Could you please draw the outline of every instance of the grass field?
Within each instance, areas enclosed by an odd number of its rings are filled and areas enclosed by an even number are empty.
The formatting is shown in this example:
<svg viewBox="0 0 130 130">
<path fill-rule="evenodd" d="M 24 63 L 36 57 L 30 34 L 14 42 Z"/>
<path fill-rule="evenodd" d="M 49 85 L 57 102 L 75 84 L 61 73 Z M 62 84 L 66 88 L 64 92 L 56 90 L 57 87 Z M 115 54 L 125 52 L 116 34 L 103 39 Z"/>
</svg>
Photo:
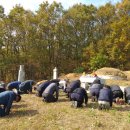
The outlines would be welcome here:
<svg viewBox="0 0 130 130">
<path fill-rule="evenodd" d="M 13 103 L 13 104 L 10 115 L 1 118 L 0 121 L 0 130 L 130 130 L 130 106 L 126 105 L 116 105 L 114 104 L 112 109 L 108 111 L 99 111 L 97 108 L 97 103 L 92 103 L 89 98 L 88 106 L 86 107 L 81 108 L 77 109 L 71 107 L 71 103 L 66 97 L 65 93 L 61 92 L 60 93 L 59 101 L 55 103 L 46 103 L 42 101 L 42 98 L 36 97 L 35 94 L 22 95 L 22 99 L 21 102 L 17 103 Z"/>
</svg>

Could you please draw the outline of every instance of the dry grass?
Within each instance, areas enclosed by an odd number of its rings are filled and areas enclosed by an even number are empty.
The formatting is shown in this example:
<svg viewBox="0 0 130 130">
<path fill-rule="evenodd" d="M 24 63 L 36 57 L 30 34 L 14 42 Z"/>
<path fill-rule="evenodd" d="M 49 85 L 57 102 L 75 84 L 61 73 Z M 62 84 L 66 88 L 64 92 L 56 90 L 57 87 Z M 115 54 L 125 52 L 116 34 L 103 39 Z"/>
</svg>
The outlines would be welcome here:
<svg viewBox="0 0 130 130">
<path fill-rule="evenodd" d="M 97 108 L 97 103 L 92 103 L 89 98 L 88 106 L 80 109 L 77 109 L 71 108 L 71 102 L 67 99 L 65 94 L 61 91 L 60 94 L 59 101 L 55 103 L 48 103 L 48 104 L 42 101 L 42 98 L 36 97 L 35 94 L 26 95 L 22 95 L 22 101 L 18 103 L 14 103 L 12 108 L 11 111 L 10 115 L 0 119 L 0 129 L 3 130 L 55 130 L 105 130 L 111 130 L 109 129 L 116 130 L 129 130 L 130 122 L 130 116 L 129 109 L 130 111 L 130 106 L 125 105 L 121 106 L 118 106 L 114 105 L 112 109 L 108 111 L 99 111 Z"/>
</svg>

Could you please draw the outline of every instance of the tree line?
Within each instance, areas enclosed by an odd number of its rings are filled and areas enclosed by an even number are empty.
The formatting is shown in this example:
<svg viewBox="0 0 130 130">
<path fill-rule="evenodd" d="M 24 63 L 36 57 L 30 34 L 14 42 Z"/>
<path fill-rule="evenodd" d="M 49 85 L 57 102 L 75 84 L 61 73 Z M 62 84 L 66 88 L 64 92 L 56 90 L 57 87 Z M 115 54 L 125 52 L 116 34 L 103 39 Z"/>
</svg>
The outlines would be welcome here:
<svg viewBox="0 0 130 130">
<path fill-rule="evenodd" d="M 60 73 L 64 73 L 88 71 L 92 71 L 98 69 L 102 67 L 111 67 L 118 68 L 124 70 L 128 70 L 130 67 L 130 0 L 121 0 L 123 1 L 114 5 L 109 2 L 102 6 L 96 7 L 93 5 L 76 4 L 68 9 L 66 11 L 61 4 L 54 2 L 50 5 L 48 2 L 44 2 L 39 5 L 39 9 L 35 12 L 29 10 L 25 10 L 21 5 L 17 5 L 10 11 L 7 16 L 4 12 L 4 8 L 0 5 L 0 80 L 4 80 L 8 81 L 13 80 L 17 80 L 18 70 L 20 64 L 25 65 L 26 79 L 36 79 L 34 80 L 52 78 L 52 71 L 56 66 Z"/>
</svg>

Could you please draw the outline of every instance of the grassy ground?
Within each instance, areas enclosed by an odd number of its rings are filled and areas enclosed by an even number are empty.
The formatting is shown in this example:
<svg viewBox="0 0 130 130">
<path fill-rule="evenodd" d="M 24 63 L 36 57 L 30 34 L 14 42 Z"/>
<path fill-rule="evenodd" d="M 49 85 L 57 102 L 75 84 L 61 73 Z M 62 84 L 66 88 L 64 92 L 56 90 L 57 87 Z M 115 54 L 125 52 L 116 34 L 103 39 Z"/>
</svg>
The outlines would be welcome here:
<svg viewBox="0 0 130 130">
<path fill-rule="evenodd" d="M 108 111 L 99 111 L 97 108 L 97 103 L 92 103 L 89 98 L 88 106 L 78 109 L 71 108 L 71 102 L 67 99 L 65 94 L 61 91 L 60 94 L 59 101 L 55 103 L 48 103 L 48 104 L 42 101 L 42 98 L 36 97 L 35 94 L 23 95 L 22 94 L 22 98 L 21 102 L 13 104 L 10 115 L 2 118 L 0 120 L 0 130 L 105 130 L 129 130 L 130 128 L 130 106 L 126 105 L 121 105 L 123 106 L 117 105 L 113 105 L 112 109 Z"/>
</svg>

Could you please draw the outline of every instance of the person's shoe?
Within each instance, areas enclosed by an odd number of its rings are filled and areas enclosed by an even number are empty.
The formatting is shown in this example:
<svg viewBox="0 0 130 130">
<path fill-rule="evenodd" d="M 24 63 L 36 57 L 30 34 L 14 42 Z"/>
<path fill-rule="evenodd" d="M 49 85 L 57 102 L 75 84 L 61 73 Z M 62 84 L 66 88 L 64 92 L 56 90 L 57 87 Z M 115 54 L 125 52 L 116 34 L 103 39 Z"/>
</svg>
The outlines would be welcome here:
<svg viewBox="0 0 130 130">
<path fill-rule="evenodd" d="M 96 97 L 92 96 L 91 101 L 94 102 L 95 102 L 95 98 Z"/>
<path fill-rule="evenodd" d="M 78 103 L 76 102 L 78 101 L 72 101 L 72 107 L 77 108 Z"/>
<path fill-rule="evenodd" d="M 76 100 L 75 103 L 74 107 L 77 108 L 78 106 L 78 102 Z"/>
<path fill-rule="evenodd" d="M 102 106 L 101 103 L 98 107 L 98 110 L 102 110 Z"/>
</svg>

